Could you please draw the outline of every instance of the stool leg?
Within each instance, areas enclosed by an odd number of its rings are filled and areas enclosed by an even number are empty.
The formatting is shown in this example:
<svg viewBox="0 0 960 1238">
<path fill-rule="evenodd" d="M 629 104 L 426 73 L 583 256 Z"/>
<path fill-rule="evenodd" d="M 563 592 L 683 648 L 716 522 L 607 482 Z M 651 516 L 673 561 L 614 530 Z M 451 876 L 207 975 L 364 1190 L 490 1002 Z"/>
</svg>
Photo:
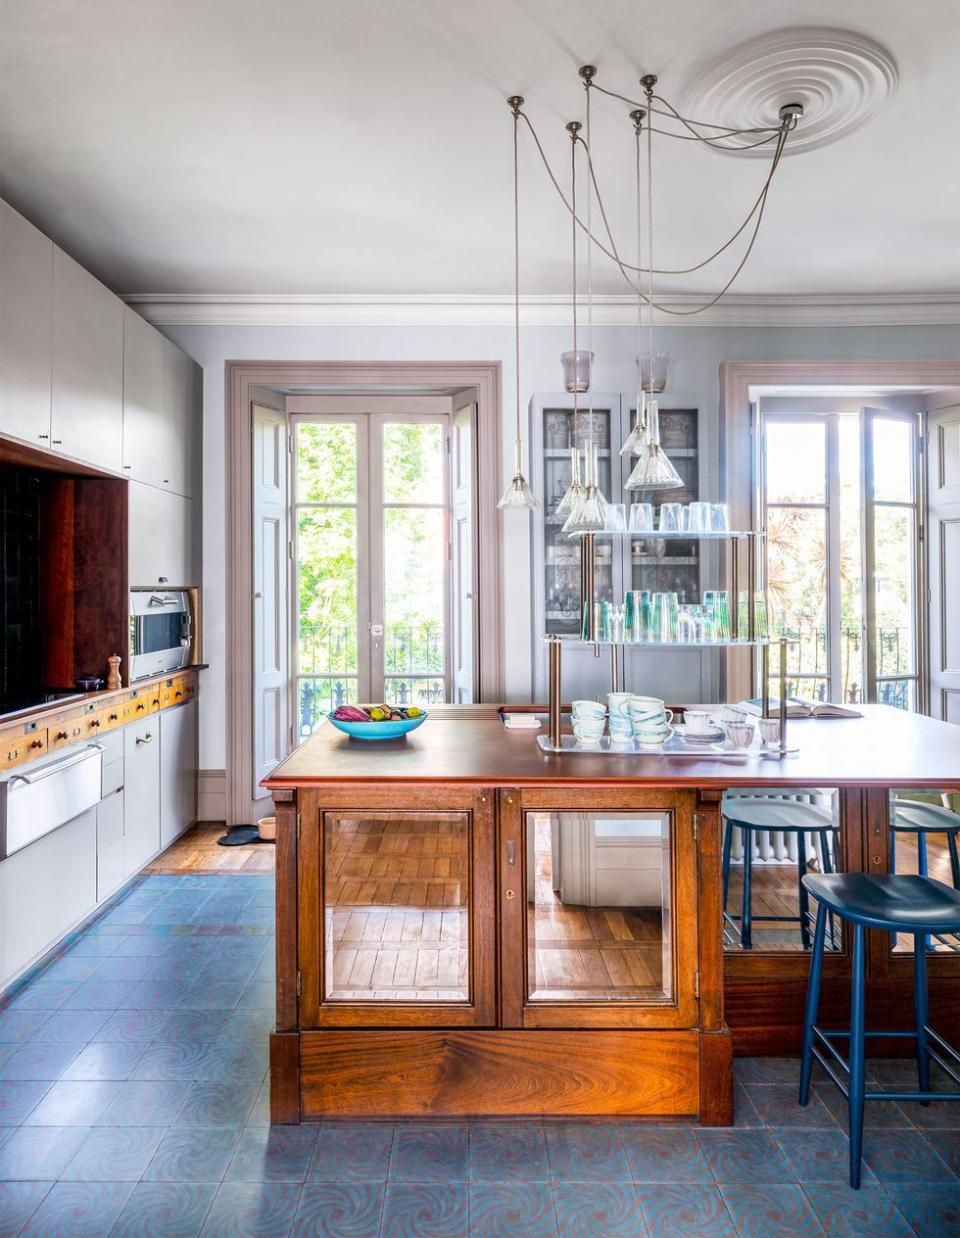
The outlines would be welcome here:
<svg viewBox="0 0 960 1238">
<path fill-rule="evenodd" d="M 927 937 L 922 934 L 914 934 L 914 994 L 916 1045 L 919 1091 L 930 1091 L 930 1061 L 926 1028 L 929 1022 L 926 949 Z M 922 1101 L 922 1105 L 929 1106 L 929 1101 Z"/>
<path fill-rule="evenodd" d="M 833 867 L 829 845 L 829 833 L 825 830 L 819 831 L 823 870 L 825 874 L 833 873 Z M 835 949 L 836 944 L 835 939 L 834 916 L 832 909 L 828 913 L 828 926 L 831 949 Z"/>
<path fill-rule="evenodd" d="M 960 890 L 960 856 L 958 856 L 958 849 L 956 832 L 947 831 L 947 842 L 950 860 L 952 880 L 954 888 Z"/>
<path fill-rule="evenodd" d="M 806 1106 L 808 1102 L 813 1059 L 813 1029 L 817 1020 L 822 973 L 824 939 L 827 920 L 823 904 L 818 903 L 814 939 L 805 1005 L 799 1097 L 799 1106 Z"/>
<path fill-rule="evenodd" d="M 928 877 L 928 861 L 926 837 L 925 833 L 919 832 L 917 836 L 918 842 L 918 871 L 921 876 Z"/>
<path fill-rule="evenodd" d="M 743 860 L 743 885 L 741 915 L 741 930 L 740 934 L 741 948 L 746 949 L 752 949 L 752 831 L 746 830 L 741 826 L 741 836 L 743 840 L 744 853 Z"/>
<path fill-rule="evenodd" d="M 865 932 L 863 924 L 857 923 L 853 927 L 852 979 L 851 984 L 851 1012 L 849 1062 L 849 1127 L 850 1185 L 853 1190 L 860 1188 L 864 1108 L 865 1074 Z"/>
<path fill-rule="evenodd" d="M 803 883 L 803 878 L 807 870 L 806 839 L 805 835 L 801 830 L 797 835 L 797 850 L 798 884 L 801 940 L 803 949 L 807 951 L 810 947 L 809 916 L 809 900 L 806 888 Z"/>
<path fill-rule="evenodd" d="M 731 821 L 726 819 L 725 824 L 722 860 L 722 882 L 723 912 L 727 911 L 732 844 L 733 828 Z"/>
</svg>

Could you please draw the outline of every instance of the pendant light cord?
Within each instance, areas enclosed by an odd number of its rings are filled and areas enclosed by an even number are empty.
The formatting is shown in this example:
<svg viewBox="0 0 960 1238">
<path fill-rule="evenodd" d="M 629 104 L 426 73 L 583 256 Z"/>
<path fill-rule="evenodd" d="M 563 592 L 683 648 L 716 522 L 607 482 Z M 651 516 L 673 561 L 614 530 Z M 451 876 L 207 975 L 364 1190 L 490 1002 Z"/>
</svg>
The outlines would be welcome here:
<svg viewBox="0 0 960 1238">
<path fill-rule="evenodd" d="M 635 141 L 636 232 L 637 264 L 638 272 L 642 265 L 643 258 L 642 239 L 642 214 L 641 151 L 642 113 L 635 112 L 631 114 L 634 119 Z M 638 277 L 636 289 L 637 293 L 637 335 L 638 395 L 636 415 L 638 424 L 645 419 L 642 409 L 642 336 L 644 300 Z"/>
<path fill-rule="evenodd" d="M 520 311 L 519 288 L 519 186 L 518 163 L 518 136 L 519 110 L 515 108 L 513 131 L 513 172 L 514 176 L 513 211 L 514 255 L 515 382 L 515 416 L 517 471 L 521 470 L 520 360 Z"/>
<path fill-rule="evenodd" d="M 573 128 L 574 122 L 567 126 L 571 136 L 571 176 L 572 228 L 571 232 L 572 242 L 572 316 L 573 338 L 572 348 L 573 402 L 573 429 L 574 443 L 578 448 L 577 437 L 579 422 L 579 406 L 577 376 L 576 372 L 578 327 L 577 306 L 577 235 L 576 212 L 576 149 L 578 124 Z"/>
<path fill-rule="evenodd" d="M 595 429 L 593 399 L 593 378 L 592 374 L 593 348 L 593 300 L 592 277 L 592 242 L 590 238 L 592 234 L 592 203 L 591 180 L 588 176 L 587 183 L 587 305 L 588 322 L 587 345 L 588 352 L 587 363 L 588 383 L 589 439 L 594 441 Z M 591 99 L 589 83 L 586 87 L 586 149 L 590 151 L 591 125 Z M 599 483 L 599 477 L 595 477 L 595 481 Z"/>
<path fill-rule="evenodd" d="M 653 396 L 653 381 L 654 305 L 653 204 L 652 124 L 647 124 L 647 252 L 648 256 L 649 356 L 648 395 Z M 648 116 L 652 98 L 652 87 L 646 90 L 648 105 Z"/>
</svg>

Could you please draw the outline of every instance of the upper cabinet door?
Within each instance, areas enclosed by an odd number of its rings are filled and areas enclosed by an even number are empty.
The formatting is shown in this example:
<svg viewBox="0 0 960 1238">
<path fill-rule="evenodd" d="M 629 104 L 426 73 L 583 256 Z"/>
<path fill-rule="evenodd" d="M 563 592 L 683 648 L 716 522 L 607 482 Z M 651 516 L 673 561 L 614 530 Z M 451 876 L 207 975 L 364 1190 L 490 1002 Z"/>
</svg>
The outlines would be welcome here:
<svg viewBox="0 0 960 1238">
<path fill-rule="evenodd" d="M 191 360 L 132 309 L 125 307 L 123 345 L 123 469 L 131 478 L 189 497 L 193 497 L 193 442 L 195 437 L 197 398 L 197 368 Z"/>
<path fill-rule="evenodd" d="M 54 309 L 53 320 L 53 372 L 51 446 L 58 452 L 119 472 L 122 466 L 123 304 L 103 285 L 59 249 L 54 247 L 53 266 Z"/>
<path fill-rule="evenodd" d="M 45 447 L 50 445 L 53 289 L 53 244 L 25 219 L 5 203 L 0 202 L 0 431 Z"/>
</svg>

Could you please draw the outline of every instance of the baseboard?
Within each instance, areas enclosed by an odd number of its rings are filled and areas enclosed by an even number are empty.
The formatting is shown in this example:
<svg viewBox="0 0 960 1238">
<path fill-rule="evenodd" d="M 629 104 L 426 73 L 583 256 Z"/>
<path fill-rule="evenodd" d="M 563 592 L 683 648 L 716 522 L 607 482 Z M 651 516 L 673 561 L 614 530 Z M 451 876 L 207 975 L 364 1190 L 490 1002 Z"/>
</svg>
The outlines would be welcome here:
<svg viewBox="0 0 960 1238">
<path fill-rule="evenodd" d="M 226 771 L 222 769 L 200 769 L 198 773 L 198 819 L 202 821 L 226 821 Z"/>
</svg>

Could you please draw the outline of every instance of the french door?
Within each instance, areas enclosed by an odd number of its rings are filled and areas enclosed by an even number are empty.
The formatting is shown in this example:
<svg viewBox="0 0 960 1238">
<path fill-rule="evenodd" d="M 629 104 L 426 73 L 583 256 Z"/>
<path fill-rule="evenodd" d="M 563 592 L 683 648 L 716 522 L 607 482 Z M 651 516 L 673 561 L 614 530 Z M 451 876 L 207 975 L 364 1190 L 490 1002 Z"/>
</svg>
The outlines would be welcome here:
<svg viewBox="0 0 960 1238">
<path fill-rule="evenodd" d="M 448 454 L 449 417 L 442 414 L 306 414 L 292 418 L 294 632 L 294 710 L 296 735 L 301 738 L 311 733 L 324 713 L 348 702 L 383 702 L 423 706 L 450 699 L 449 614 L 449 564 L 450 552 Z"/>
</svg>

